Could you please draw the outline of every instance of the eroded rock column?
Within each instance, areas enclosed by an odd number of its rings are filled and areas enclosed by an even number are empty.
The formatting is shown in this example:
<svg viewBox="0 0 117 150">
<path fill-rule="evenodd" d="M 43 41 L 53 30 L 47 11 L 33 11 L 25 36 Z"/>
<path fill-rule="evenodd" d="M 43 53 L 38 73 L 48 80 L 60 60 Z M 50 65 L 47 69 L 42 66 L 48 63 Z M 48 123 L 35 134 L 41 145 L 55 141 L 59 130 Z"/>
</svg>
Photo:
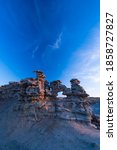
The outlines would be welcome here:
<svg viewBox="0 0 117 150">
<path fill-rule="evenodd" d="M 71 84 L 71 89 L 72 95 L 77 97 L 78 96 L 83 97 L 81 98 L 85 98 L 89 96 L 86 92 L 82 86 L 80 86 L 80 81 L 77 79 L 72 79 L 70 80 Z"/>
<path fill-rule="evenodd" d="M 35 71 L 37 78 L 39 89 L 39 100 L 44 100 L 45 96 L 45 91 L 44 87 L 45 77 L 46 77 L 42 71 L 36 70 L 38 71 Z"/>
</svg>

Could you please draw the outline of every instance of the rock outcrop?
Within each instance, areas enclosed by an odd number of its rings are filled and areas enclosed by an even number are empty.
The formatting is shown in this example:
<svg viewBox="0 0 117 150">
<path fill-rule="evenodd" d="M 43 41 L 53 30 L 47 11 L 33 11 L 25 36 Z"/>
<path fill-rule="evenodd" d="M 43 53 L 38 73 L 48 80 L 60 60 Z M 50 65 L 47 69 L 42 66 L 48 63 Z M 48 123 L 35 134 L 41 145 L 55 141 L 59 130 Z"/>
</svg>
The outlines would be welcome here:
<svg viewBox="0 0 117 150">
<path fill-rule="evenodd" d="M 90 124 L 92 119 L 92 112 L 89 104 L 87 99 L 89 95 L 86 92 L 82 86 L 80 86 L 80 81 L 77 79 L 72 79 L 70 80 L 71 84 L 71 88 L 67 88 L 65 85 L 64 86 L 60 80 L 53 81 L 49 83 L 46 79 L 45 81 L 45 76 L 42 71 L 35 71 L 36 75 L 36 78 L 29 78 L 22 80 L 19 82 L 11 82 L 7 85 L 1 86 L 0 89 L 0 100 L 4 101 L 5 100 L 13 99 L 19 102 L 16 106 L 13 106 L 13 110 L 16 111 L 27 111 L 28 116 L 31 117 L 35 118 L 37 120 L 42 117 L 46 117 L 46 116 L 50 117 L 54 117 L 62 119 L 70 120 L 74 120 Z M 59 92 L 63 92 L 62 94 L 67 96 L 65 98 L 61 98 L 57 97 L 58 93 Z"/>
</svg>

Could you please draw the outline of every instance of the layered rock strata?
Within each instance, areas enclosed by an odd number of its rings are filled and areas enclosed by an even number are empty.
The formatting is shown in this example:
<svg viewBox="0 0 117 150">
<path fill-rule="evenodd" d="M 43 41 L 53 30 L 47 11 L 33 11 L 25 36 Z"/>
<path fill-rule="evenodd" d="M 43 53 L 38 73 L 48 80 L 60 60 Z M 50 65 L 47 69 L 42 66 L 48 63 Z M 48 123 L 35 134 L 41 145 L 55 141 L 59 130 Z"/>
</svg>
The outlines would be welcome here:
<svg viewBox="0 0 117 150">
<path fill-rule="evenodd" d="M 60 80 L 53 81 L 49 83 L 46 79 L 45 81 L 45 76 L 42 71 L 37 70 L 36 72 L 35 70 L 36 76 L 36 78 L 29 78 L 22 80 L 19 82 L 11 82 L 7 85 L 1 86 L 0 89 L 0 100 L 9 100 L 15 99 L 13 100 L 19 101 L 19 105 L 13 106 L 13 110 L 16 111 L 27 111 L 29 117 L 33 116 L 37 121 L 40 117 L 42 117 L 50 116 L 58 118 L 71 120 L 75 120 L 87 123 L 91 123 L 92 116 L 92 112 L 86 97 L 90 96 L 86 93 L 86 92 L 83 87 L 80 86 L 80 82 L 78 79 L 74 79 L 70 80 L 71 84 L 71 88 L 67 88 L 65 85 L 64 86 Z M 67 96 L 64 98 L 60 98 L 56 96 L 58 96 L 58 92 L 63 92 L 62 94 Z"/>
</svg>

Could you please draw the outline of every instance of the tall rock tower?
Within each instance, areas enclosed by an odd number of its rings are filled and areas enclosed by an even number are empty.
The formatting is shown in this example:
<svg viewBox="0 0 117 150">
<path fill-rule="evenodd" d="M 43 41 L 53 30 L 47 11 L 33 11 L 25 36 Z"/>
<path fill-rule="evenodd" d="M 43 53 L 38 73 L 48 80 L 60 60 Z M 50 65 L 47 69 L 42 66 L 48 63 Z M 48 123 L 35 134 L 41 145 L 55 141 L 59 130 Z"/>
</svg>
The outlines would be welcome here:
<svg viewBox="0 0 117 150">
<path fill-rule="evenodd" d="M 40 100 L 44 100 L 45 91 L 44 88 L 45 77 L 46 77 L 42 71 L 37 70 L 33 72 L 37 73 L 36 74 L 39 88 L 40 92 L 39 90 L 39 98 Z"/>
</svg>

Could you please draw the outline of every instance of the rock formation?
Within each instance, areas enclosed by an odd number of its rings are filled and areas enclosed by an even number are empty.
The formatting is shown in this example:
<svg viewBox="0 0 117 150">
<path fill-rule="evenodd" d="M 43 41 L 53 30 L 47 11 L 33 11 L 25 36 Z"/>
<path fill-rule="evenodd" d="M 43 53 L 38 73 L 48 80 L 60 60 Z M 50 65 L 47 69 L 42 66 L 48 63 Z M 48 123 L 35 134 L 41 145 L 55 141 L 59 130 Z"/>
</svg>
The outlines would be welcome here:
<svg viewBox="0 0 117 150">
<path fill-rule="evenodd" d="M 60 80 L 53 81 L 49 83 L 46 79 L 45 81 L 45 76 L 43 72 L 38 70 L 36 72 L 35 70 L 36 76 L 36 78 L 29 78 L 22 80 L 19 82 L 11 82 L 7 85 L 1 86 L 0 89 L 0 100 L 4 101 L 5 100 L 10 100 L 14 99 L 17 101 L 19 101 L 19 105 L 13 106 L 13 110 L 18 111 L 22 111 L 28 110 L 28 115 L 32 113 L 30 112 L 34 112 L 32 116 L 37 120 L 41 117 L 44 117 L 49 116 L 63 119 L 74 120 L 87 123 L 90 124 L 92 119 L 92 112 L 89 104 L 87 100 L 88 96 L 89 96 L 84 89 L 80 85 L 80 81 L 77 79 L 72 79 L 70 80 L 71 84 L 71 88 L 67 88 L 65 85 L 64 86 Z M 57 97 L 58 93 L 59 92 L 63 92 L 62 94 L 67 96 L 65 98 L 61 98 Z"/>
</svg>

